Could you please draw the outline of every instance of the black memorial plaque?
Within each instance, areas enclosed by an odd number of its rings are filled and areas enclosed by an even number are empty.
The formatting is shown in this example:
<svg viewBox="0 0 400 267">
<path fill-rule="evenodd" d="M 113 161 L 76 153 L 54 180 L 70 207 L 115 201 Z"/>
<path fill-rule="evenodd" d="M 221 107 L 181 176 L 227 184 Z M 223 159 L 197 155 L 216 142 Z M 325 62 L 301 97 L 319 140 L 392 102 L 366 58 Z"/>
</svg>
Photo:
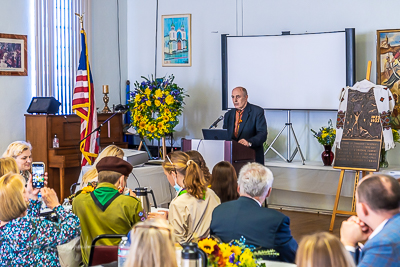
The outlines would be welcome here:
<svg viewBox="0 0 400 267">
<path fill-rule="evenodd" d="M 346 139 L 342 139 L 341 144 L 341 148 L 336 150 L 336 156 L 334 166 L 335 167 L 343 169 L 376 170 L 379 168 L 379 162 L 381 147 L 381 140 L 373 141 L 356 140 Z"/>
<path fill-rule="evenodd" d="M 333 168 L 347 169 L 368 170 L 372 171 L 379 169 L 379 163 L 382 141 L 382 128 L 379 113 L 377 109 L 374 93 L 372 89 L 365 93 L 355 90 L 349 89 L 348 93 L 347 108 L 342 139 L 340 145 L 340 149 L 336 148 L 336 154 Z"/>
</svg>

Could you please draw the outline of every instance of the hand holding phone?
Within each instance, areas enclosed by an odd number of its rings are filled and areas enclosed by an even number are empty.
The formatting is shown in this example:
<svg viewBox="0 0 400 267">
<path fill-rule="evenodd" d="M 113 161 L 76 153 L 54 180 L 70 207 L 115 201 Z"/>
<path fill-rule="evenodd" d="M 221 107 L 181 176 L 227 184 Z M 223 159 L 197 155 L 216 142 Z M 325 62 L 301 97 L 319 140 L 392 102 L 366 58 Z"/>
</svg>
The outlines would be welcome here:
<svg viewBox="0 0 400 267">
<path fill-rule="evenodd" d="M 32 184 L 33 188 L 42 188 L 44 187 L 45 175 L 45 164 L 42 162 L 33 162 L 32 165 L 32 179 L 33 177 Z"/>
</svg>

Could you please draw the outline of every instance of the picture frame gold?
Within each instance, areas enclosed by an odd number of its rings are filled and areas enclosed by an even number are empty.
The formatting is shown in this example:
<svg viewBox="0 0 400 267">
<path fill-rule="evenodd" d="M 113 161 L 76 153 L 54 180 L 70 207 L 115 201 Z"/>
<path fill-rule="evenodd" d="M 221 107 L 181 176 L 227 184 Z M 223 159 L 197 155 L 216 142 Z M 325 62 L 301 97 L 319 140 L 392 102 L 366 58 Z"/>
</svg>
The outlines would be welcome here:
<svg viewBox="0 0 400 267">
<path fill-rule="evenodd" d="M 392 128 L 396 129 L 400 129 L 400 57 L 400 29 L 388 29 L 386 30 L 377 30 L 377 48 L 376 52 L 377 72 L 377 84 L 387 86 L 391 91 L 393 95 L 395 102 L 395 106 L 392 112 L 391 119 L 391 124 Z"/>
<path fill-rule="evenodd" d="M 27 35 L 8 34 L 0 33 L 0 75 L 13 76 L 27 76 L 28 74 L 27 61 L 28 63 L 27 52 Z"/>
<path fill-rule="evenodd" d="M 190 67 L 192 63 L 191 32 L 191 14 L 179 14 L 175 15 L 162 15 L 162 67 Z"/>
</svg>

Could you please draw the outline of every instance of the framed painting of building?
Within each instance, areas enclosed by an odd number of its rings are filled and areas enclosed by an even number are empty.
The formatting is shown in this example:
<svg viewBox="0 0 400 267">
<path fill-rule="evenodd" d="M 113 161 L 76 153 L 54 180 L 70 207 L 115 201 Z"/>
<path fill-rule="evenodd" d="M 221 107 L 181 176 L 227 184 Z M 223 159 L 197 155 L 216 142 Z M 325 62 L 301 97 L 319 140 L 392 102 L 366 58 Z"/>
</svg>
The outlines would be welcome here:
<svg viewBox="0 0 400 267">
<path fill-rule="evenodd" d="M 25 76 L 27 76 L 27 35 L 5 34 L 0 34 L 0 75 Z"/>
<path fill-rule="evenodd" d="M 388 87 L 391 91 L 393 95 L 395 102 L 395 106 L 392 113 L 391 120 L 391 126 L 396 129 L 400 129 L 400 29 L 393 29 L 389 30 L 378 30 L 377 33 L 377 84 L 384 85 Z"/>
<path fill-rule="evenodd" d="M 162 15 L 162 38 L 163 42 L 162 49 L 162 66 L 191 66 L 191 14 L 184 14 L 180 15 Z"/>
</svg>

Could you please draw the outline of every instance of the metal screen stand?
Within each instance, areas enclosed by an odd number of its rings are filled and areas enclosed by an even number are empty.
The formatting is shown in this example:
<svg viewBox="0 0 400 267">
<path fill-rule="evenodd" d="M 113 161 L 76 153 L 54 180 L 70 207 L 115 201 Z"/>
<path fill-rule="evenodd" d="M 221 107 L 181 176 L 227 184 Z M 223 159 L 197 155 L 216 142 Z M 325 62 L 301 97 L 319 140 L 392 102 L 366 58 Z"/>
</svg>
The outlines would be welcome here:
<svg viewBox="0 0 400 267">
<path fill-rule="evenodd" d="M 285 161 L 290 162 L 288 163 L 292 162 L 297 152 L 299 152 L 301 156 L 303 165 L 305 165 L 305 159 L 302 152 L 298 141 L 291 122 L 290 121 L 290 110 L 288 110 L 287 113 L 287 123 L 285 123 L 285 125 L 277 135 L 267 149 L 264 154 L 265 155 L 267 154 L 269 150 L 273 150 L 277 155 Z M 283 157 L 274 147 L 273 149 L 273 145 L 285 129 L 287 126 L 287 158 Z M 292 154 L 290 156 L 290 132 L 292 132 L 294 138 L 296 143 L 296 147 Z"/>
</svg>

